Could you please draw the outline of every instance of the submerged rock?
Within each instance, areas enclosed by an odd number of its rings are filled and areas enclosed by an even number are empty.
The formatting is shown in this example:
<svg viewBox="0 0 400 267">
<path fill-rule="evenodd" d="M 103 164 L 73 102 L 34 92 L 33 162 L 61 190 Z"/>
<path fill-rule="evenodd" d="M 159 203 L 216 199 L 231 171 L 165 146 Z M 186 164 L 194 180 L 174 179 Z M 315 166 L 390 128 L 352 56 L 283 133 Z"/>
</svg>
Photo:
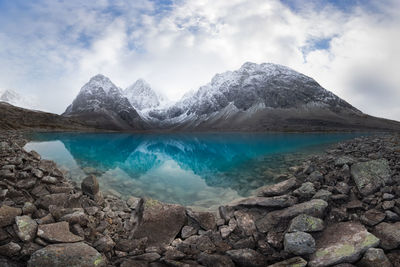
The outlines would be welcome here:
<svg viewBox="0 0 400 267">
<path fill-rule="evenodd" d="M 376 247 L 379 243 L 379 239 L 375 236 L 367 231 L 361 224 L 352 222 L 344 222 L 335 224 L 325 229 L 321 237 L 317 241 L 317 249 L 315 253 L 310 256 L 309 266 L 313 267 L 328 266 L 341 263 L 352 263 L 357 261 L 366 250 L 372 247 Z"/>
<path fill-rule="evenodd" d="M 61 244 L 49 245 L 42 249 L 35 251 L 28 262 L 28 267 L 41 267 L 48 266 L 67 267 L 74 266 L 97 267 L 102 267 L 107 265 L 101 254 L 96 250 L 90 246 L 82 242 L 78 243 Z"/>
</svg>

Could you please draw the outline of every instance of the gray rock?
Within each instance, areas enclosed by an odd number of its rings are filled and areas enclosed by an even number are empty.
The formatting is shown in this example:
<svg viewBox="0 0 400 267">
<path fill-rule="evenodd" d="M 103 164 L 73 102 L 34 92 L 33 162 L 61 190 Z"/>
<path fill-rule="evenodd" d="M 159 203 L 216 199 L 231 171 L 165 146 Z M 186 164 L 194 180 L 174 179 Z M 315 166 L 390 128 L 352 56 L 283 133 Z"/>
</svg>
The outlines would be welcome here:
<svg viewBox="0 0 400 267">
<path fill-rule="evenodd" d="M 186 255 L 180 251 L 174 248 L 169 248 L 171 249 L 167 249 L 167 250 L 164 254 L 164 258 L 168 260 L 178 260 L 183 259 Z"/>
<path fill-rule="evenodd" d="M 25 216 L 17 216 L 15 217 L 16 227 L 16 232 L 19 238 L 24 242 L 29 242 L 33 240 L 35 238 L 38 225 L 37 225 L 36 221 L 35 221 L 29 216 L 23 215 Z"/>
<path fill-rule="evenodd" d="M 149 262 L 153 262 L 157 260 L 161 257 L 158 253 L 153 252 L 151 253 L 144 253 L 144 254 L 132 257 L 133 261 L 134 260 Z"/>
<path fill-rule="evenodd" d="M 94 241 L 93 246 L 100 252 L 108 252 L 112 250 L 115 246 L 116 244 L 113 240 L 112 238 L 107 235 L 106 235 L 102 237 L 95 242 Z"/>
<path fill-rule="evenodd" d="M 324 178 L 323 174 L 322 173 L 318 171 L 315 171 L 313 172 L 308 176 L 307 181 L 312 182 L 321 182 Z"/>
<path fill-rule="evenodd" d="M 394 249 L 400 246 L 400 222 L 393 223 L 389 223 L 383 222 L 376 226 L 373 232 L 381 241 L 380 246 L 386 250 Z"/>
<path fill-rule="evenodd" d="M 42 178 L 41 181 L 45 183 L 52 184 L 56 184 L 58 181 L 59 180 L 55 177 L 50 176 L 46 176 Z"/>
<path fill-rule="evenodd" d="M 130 196 L 126 202 L 129 208 L 136 210 L 141 206 L 143 205 L 143 200 L 142 198 L 138 198 L 131 196 L 131 198 Z"/>
<path fill-rule="evenodd" d="M 385 213 L 379 211 L 375 209 L 373 209 L 366 211 L 361 217 L 361 221 L 365 224 L 369 226 L 373 226 L 383 221 L 384 220 L 386 216 Z"/>
<path fill-rule="evenodd" d="M 83 238 L 74 234 L 70 232 L 69 228 L 69 224 L 67 222 L 63 221 L 64 222 L 59 222 L 50 224 L 40 225 L 38 226 L 37 235 L 41 238 L 50 242 L 55 243 L 61 243 L 78 242 L 83 240 Z"/>
<path fill-rule="evenodd" d="M 363 257 L 357 264 L 357 266 L 364 267 L 378 267 L 376 266 L 383 267 L 393 267 L 393 266 L 387 257 L 382 249 L 373 248 L 369 248 L 366 252 Z"/>
<path fill-rule="evenodd" d="M 309 234 L 304 232 L 295 232 L 293 233 L 289 233 L 285 234 L 284 239 L 284 248 L 286 252 L 296 255 L 302 255 L 314 253 L 316 249 L 315 246 L 315 241 L 313 237 Z"/>
<path fill-rule="evenodd" d="M 225 239 L 226 238 L 237 228 L 237 223 L 235 219 L 233 218 L 229 220 L 228 226 L 222 226 L 220 229 L 221 237 Z"/>
<path fill-rule="evenodd" d="M 25 202 L 23 207 L 22 209 L 22 213 L 25 215 L 31 214 L 35 213 L 37 209 L 35 205 L 33 203 L 29 202 Z"/>
<path fill-rule="evenodd" d="M 18 244 L 14 242 L 10 242 L 8 243 L 0 246 L 0 255 L 7 256 L 7 257 L 11 257 L 17 254 L 21 250 L 21 246 Z"/>
<path fill-rule="evenodd" d="M 256 206 L 268 208 L 283 208 L 291 206 L 297 203 L 297 198 L 292 196 L 286 195 L 280 195 L 282 196 L 266 197 L 252 197 L 243 199 L 230 203 L 230 206 L 245 206 L 249 207 Z"/>
<path fill-rule="evenodd" d="M 308 265 L 312 267 L 328 266 L 341 263 L 352 263 L 357 261 L 366 250 L 372 247 L 376 247 L 379 243 L 379 239 L 375 236 L 367 231 L 361 224 L 352 222 L 345 222 L 339 223 L 330 226 L 325 229 L 322 235 L 317 241 L 317 249 L 315 253 L 311 255 Z"/>
<path fill-rule="evenodd" d="M 315 195 L 316 191 L 313 183 L 309 182 L 305 182 L 307 183 L 304 183 L 297 189 L 293 191 L 293 193 L 296 197 L 297 196 L 302 199 L 309 199 Z"/>
<path fill-rule="evenodd" d="M 272 185 L 265 186 L 260 188 L 258 191 L 257 195 L 261 197 L 266 197 L 277 196 L 281 195 L 286 194 L 291 190 L 297 186 L 297 182 L 296 178 L 292 178 L 285 181 Z"/>
<path fill-rule="evenodd" d="M 387 221 L 393 222 L 400 221 L 400 216 L 396 213 L 393 212 L 389 210 L 386 210 L 385 213 Z"/>
<path fill-rule="evenodd" d="M 322 231 L 324 228 L 324 224 L 323 220 L 305 214 L 301 214 L 293 219 L 292 220 L 289 226 L 288 231 L 289 232 L 301 231 L 302 232 L 313 232 Z"/>
<path fill-rule="evenodd" d="M 287 260 L 276 263 L 268 266 L 269 267 L 304 267 L 307 265 L 307 261 L 300 257 L 296 257 L 288 259 Z"/>
<path fill-rule="evenodd" d="M 28 243 L 23 244 L 23 246 L 20 252 L 21 254 L 21 255 L 30 257 L 34 252 L 42 248 L 44 248 L 36 243 L 30 242 Z"/>
<path fill-rule="evenodd" d="M 48 209 L 50 205 L 54 205 L 60 207 L 64 207 L 68 200 L 68 195 L 65 193 L 49 194 L 47 193 L 39 198 L 35 203 L 38 207 L 49 210 Z"/>
<path fill-rule="evenodd" d="M 186 211 L 188 212 L 186 212 L 189 218 L 195 221 L 202 229 L 207 230 L 212 230 L 216 229 L 216 219 L 214 214 L 210 212 L 197 212 L 189 210 Z"/>
<path fill-rule="evenodd" d="M 338 167 L 342 167 L 344 165 L 348 165 L 348 166 L 352 165 L 355 161 L 352 157 L 346 156 L 339 156 L 341 157 L 337 158 L 334 164 Z"/>
<path fill-rule="evenodd" d="M 356 163 L 351 166 L 351 175 L 359 191 L 362 195 L 366 196 L 373 193 L 386 184 L 390 181 L 391 176 L 389 164 L 386 159 L 381 159 L 377 160 L 373 160 L 366 162 L 362 162 Z"/>
<path fill-rule="evenodd" d="M 203 265 L 207 267 L 235 267 L 234 263 L 232 261 L 228 256 L 224 255 L 213 254 L 201 253 L 198 259 L 198 262 Z"/>
<path fill-rule="evenodd" d="M 14 223 L 15 221 L 15 217 L 21 215 L 22 211 L 20 208 L 16 208 L 5 205 L 2 205 L 0 208 L 0 227 L 2 227 L 10 225 Z"/>
<path fill-rule="evenodd" d="M 99 192 L 99 184 L 97 178 L 93 175 L 89 175 L 83 180 L 81 184 L 82 192 L 92 198 Z"/>
<path fill-rule="evenodd" d="M 59 267 L 82 266 L 89 267 L 103 267 L 107 265 L 101 254 L 97 250 L 82 242 L 78 243 L 57 244 L 46 246 L 45 248 L 35 251 L 28 262 L 28 267 L 56 266 Z"/>
<path fill-rule="evenodd" d="M 324 189 L 320 189 L 320 190 L 316 192 L 316 193 L 313 197 L 313 199 L 321 199 L 325 201 L 329 201 L 332 195 L 333 194 L 329 191 Z"/>
<path fill-rule="evenodd" d="M 263 233 L 267 232 L 281 222 L 290 220 L 297 216 L 301 214 L 306 214 L 315 217 L 322 217 L 328 205 L 326 201 L 319 199 L 314 199 L 309 201 L 294 205 L 290 207 L 280 210 L 270 212 L 256 221 L 256 225 L 258 230 Z"/>
<path fill-rule="evenodd" d="M 233 260 L 234 264 L 235 262 L 238 266 L 249 267 L 264 267 L 266 264 L 266 260 L 264 256 L 254 250 L 250 249 L 240 249 L 236 250 L 230 250 L 225 253 Z"/>
<path fill-rule="evenodd" d="M 238 229 L 242 232 L 242 234 L 246 236 L 250 236 L 257 232 L 257 231 L 254 219 L 251 215 L 243 211 L 239 211 L 235 211 L 235 213 L 234 213 L 236 220 Z"/>
<path fill-rule="evenodd" d="M 143 214 L 139 220 L 140 223 L 133 233 L 131 238 L 139 239 L 144 237 L 148 237 L 148 246 L 157 245 L 170 244 L 175 238 L 182 228 L 187 219 L 186 215 L 185 208 L 179 205 L 161 203 L 161 202 L 154 200 L 146 200 L 143 206 L 144 206 Z"/>
<path fill-rule="evenodd" d="M 181 231 L 181 235 L 182 239 L 185 239 L 197 233 L 197 229 L 193 227 L 189 226 L 184 226 Z"/>
</svg>

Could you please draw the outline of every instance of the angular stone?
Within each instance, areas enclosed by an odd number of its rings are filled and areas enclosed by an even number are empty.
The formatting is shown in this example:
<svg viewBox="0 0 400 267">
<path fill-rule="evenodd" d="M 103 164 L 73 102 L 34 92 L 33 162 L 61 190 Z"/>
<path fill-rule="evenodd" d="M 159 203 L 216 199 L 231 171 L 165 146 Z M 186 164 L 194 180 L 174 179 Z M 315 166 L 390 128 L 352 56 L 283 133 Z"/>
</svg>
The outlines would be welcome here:
<svg viewBox="0 0 400 267">
<path fill-rule="evenodd" d="M 82 192 L 92 198 L 99 192 L 99 184 L 97 178 L 93 175 L 89 175 L 83 180 L 81 184 Z"/>
<path fill-rule="evenodd" d="M 250 249 L 239 249 L 235 250 L 230 250 L 225 253 L 236 263 L 236 264 L 240 266 L 257 267 L 264 267 L 266 264 L 266 260 L 264 256 L 258 252 L 254 250 Z"/>
<path fill-rule="evenodd" d="M 107 265 L 101 254 L 97 250 L 82 242 L 78 243 L 57 244 L 46 246 L 45 248 L 35 251 L 28 262 L 28 267 L 50 266 L 65 267 L 75 266 L 96 267 L 102 267 Z"/>
<path fill-rule="evenodd" d="M 316 249 L 315 246 L 315 241 L 313 237 L 309 234 L 304 232 L 295 232 L 293 233 L 289 233 L 285 234 L 284 239 L 284 248 L 286 252 L 296 255 L 302 255 L 314 253 Z"/>
<path fill-rule="evenodd" d="M 18 236 L 23 242 L 27 242 L 31 241 L 35 238 L 38 225 L 37 224 L 30 216 L 16 216 L 15 220 L 16 224 L 16 232 Z"/>
<path fill-rule="evenodd" d="M 188 226 L 184 226 L 181 231 L 181 235 L 182 239 L 185 239 L 197 233 L 197 231 L 194 227 Z"/>
<path fill-rule="evenodd" d="M 234 213 L 236 220 L 238 229 L 246 236 L 250 236 L 257 232 L 256 226 L 253 218 L 251 215 L 243 211 L 239 211 L 235 211 L 235 213 Z"/>
<path fill-rule="evenodd" d="M 322 190 L 317 191 L 315 195 L 314 194 L 313 199 L 321 199 L 325 201 L 329 201 L 332 195 L 333 194 L 329 191 L 324 189 L 320 189 Z"/>
<path fill-rule="evenodd" d="M 295 257 L 287 260 L 276 263 L 268 266 L 269 267 L 304 267 L 307 265 L 307 261 L 300 257 Z"/>
<path fill-rule="evenodd" d="M 126 202 L 129 208 L 136 210 L 137 209 L 141 206 L 143 205 L 143 200 L 142 198 L 138 198 L 131 196 L 131 198 L 130 196 Z"/>
<path fill-rule="evenodd" d="M 67 243 L 78 242 L 83 240 L 83 238 L 74 234 L 70 232 L 68 222 L 63 221 L 65 222 L 59 222 L 50 224 L 40 225 L 38 227 L 37 235 L 41 238 L 45 239 L 47 241 L 55 243 Z"/>
<path fill-rule="evenodd" d="M 21 250 L 21 246 L 14 242 L 10 242 L 8 243 L 0 246 L 0 255 L 5 255 L 3 256 L 11 257 L 15 255 Z"/>
<path fill-rule="evenodd" d="M 148 246 L 157 245 L 166 245 L 171 243 L 175 238 L 182 228 L 187 219 L 185 209 L 183 206 L 172 204 L 167 204 L 154 200 L 146 200 L 144 204 L 143 214 L 139 220 L 139 225 L 132 234 L 131 238 L 139 239 L 144 237 L 148 237 Z"/>
<path fill-rule="evenodd" d="M 352 222 L 345 222 L 332 225 L 325 229 L 321 237 L 317 241 L 317 249 L 315 253 L 310 256 L 309 266 L 313 267 L 328 266 L 341 263 L 349 263 L 356 262 L 366 250 L 372 247 L 376 247 L 379 243 L 379 239 L 375 236 L 367 231 L 361 224 Z"/>
<path fill-rule="evenodd" d="M 44 248 L 43 247 L 35 243 L 31 242 L 27 243 L 25 243 L 20 251 L 21 255 L 30 257 L 34 252 L 42 248 Z"/>
<path fill-rule="evenodd" d="M 60 207 L 64 207 L 65 203 L 67 203 L 68 199 L 68 195 L 65 193 L 59 193 L 55 194 L 49 194 L 41 196 L 35 203 L 38 207 L 46 209 L 48 209 L 50 205 L 54 205 Z"/>
<path fill-rule="evenodd" d="M 216 219 L 214 214 L 210 212 L 196 212 L 189 210 L 187 210 L 187 213 L 188 217 L 195 221 L 202 229 L 207 230 L 212 230 L 216 229 Z"/>
<path fill-rule="evenodd" d="M 373 248 L 369 248 L 366 252 L 363 257 L 357 264 L 358 266 L 369 267 L 393 267 L 393 266 L 387 257 L 382 249 Z"/>
<path fill-rule="evenodd" d="M 353 164 L 355 161 L 352 157 L 348 156 L 342 156 L 338 158 L 337 158 L 334 164 L 338 167 L 342 167 L 344 165 L 349 165 L 349 166 Z"/>
<path fill-rule="evenodd" d="M 302 231 L 303 232 L 313 232 L 322 231 L 324 227 L 324 224 L 323 220 L 305 214 L 301 214 L 293 219 L 292 220 L 288 229 L 288 232 Z"/>
<path fill-rule="evenodd" d="M 244 199 L 230 203 L 230 206 L 245 206 L 250 207 L 255 206 L 269 208 L 283 208 L 291 206 L 297 203 L 297 198 L 292 196 L 286 195 L 281 195 L 283 196 L 265 197 L 252 197 Z"/>
<path fill-rule="evenodd" d="M 316 192 L 315 188 L 313 183 L 309 182 L 305 182 L 307 183 L 303 183 L 300 187 L 293 191 L 293 195 L 297 196 L 302 199 L 310 199 Z"/>
<path fill-rule="evenodd" d="M 201 253 L 198 259 L 198 262 L 203 265 L 207 267 L 235 267 L 234 263 L 232 261 L 228 256 L 224 255 L 213 254 Z"/>
<path fill-rule="evenodd" d="M 307 181 L 312 182 L 319 182 L 323 180 L 324 178 L 323 174 L 322 173 L 318 171 L 315 171 L 313 172 L 308 176 Z"/>
<path fill-rule="evenodd" d="M 133 261 L 134 260 L 149 262 L 153 262 L 157 260 L 161 257 L 158 253 L 153 252 L 151 253 L 144 253 L 144 254 L 132 257 Z"/>
<path fill-rule="evenodd" d="M 16 187 L 20 189 L 29 189 L 34 187 L 37 181 L 37 179 L 33 177 L 29 178 L 23 180 L 20 180 L 16 183 Z"/>
<path fill-rule="evenodd" d="M 394 223 L 390 223 L 382 222 L 376 226 L 373 232 L 381 241 L 380 246 L 386 250 L 394 249 L 400 246 L 400 222 Z"/>
<path fill-rule="evenodd" d="M 35 213 L 37 209 L 35 205 L 33 203 L 29 202 L 25 202 L 23 207 L 22 209 L 22 213 L 25 215 L 31 214 Z"/>
<path fill-rule="evenodd" d="M 297 186 L 297 182 L 296 178 L 292 178 L 285 181 L 272 185 L 265 186 L 260 188 L 258 191 L 257 196 L 264 197 L 278 196 L 281 195 L 286 194 L 291 190 Z"/>
<path fill-rule="evenodd" d="M 380 159 L 378 160 L 373 160 L 366 162 L 362 162 L 356 163 L 351 166 L 351 175 L 359 191 L 362 195 L 366 196 L 375 192 L 382 186 L 383 186 L 390 181 L 391 175 L 389 164 L 386 159 Z"/>
<path fill-rule="evenodd" d="M 41 181 L 45 183 L 52 184 L 56 184 L 58 181 L 58 179 L 54 177 L 50 176 L 46 176 L 42 178 Z"/>
<path fill-rule="evenodd" d="M 369 226 L 373 226 L 381 222 L 385 219 L 386 216 L 385 213 L 379 211 L 374 209 L 373 209 L 366 211 L 361 217 L 361 221 L 365 224 Z"/>
<path fill-rule="evenodd" d="M 22 211 L 20 208 L 16 208 L 5 205 L 4 205 L 0 207 L 0 227 L 2 227 L 13 224 L 15 221 L 15 217 L 21 215 Z"/>
<path fill-rule="evenodd" d="M 115 246 L 116 244 L 113 240 L 112 238 L 107 235 L 106 235 L 102 237 L 95 242 L 94 243 L 93 245 L 98 251 L 103 252 L 108 252 L 112 250 Z"/>
<path fill-rule="evenodd" d="M 271 212 L 267 213 L 267 214 L 256 221 L 256 225 L 258 230 L 263 233 L 267 232 L 275 226 L 281 222 L 290 220 L 297 216 L 301 214 L 305 214 L 316 217 L 322 217 L 328 205 L 326 201 L 319 199 L 314 199 L 307 202 L 300 203 L 284 209 Z"/>
</svg>

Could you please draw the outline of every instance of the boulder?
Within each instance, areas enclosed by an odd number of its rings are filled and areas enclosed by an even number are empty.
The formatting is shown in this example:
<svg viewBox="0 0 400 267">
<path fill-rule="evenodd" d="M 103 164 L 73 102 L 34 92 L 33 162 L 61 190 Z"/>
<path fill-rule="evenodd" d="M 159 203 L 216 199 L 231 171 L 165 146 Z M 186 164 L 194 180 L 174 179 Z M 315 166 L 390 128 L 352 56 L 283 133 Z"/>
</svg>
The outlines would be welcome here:
<svg viewBox="0 0 400 267">
<path fill-rule="evenodd" d="M 99 184 L 97 178 L 93 175 L 89 175 L 82 181 L 81 186 L 82 192 L 92 198 L 99 192 Z"/>
<path fill-rule="evenodd" d="M 70 232 L 68 222 L 62 221 L 64 222 L 59 222 L 55 223 L 40 225 L 38 226 L 37 235 L 45 240 L 49 242 L 56 243 L 67 243 L 78 242 L 83 240 L 83 238 L 74 234 Z"/>
<path fill-rule="evenodd" d="M 232 259 L 234 263 L 241 267 L 264 267 L 266 264 L 266 260 L 264 256 L 258 252 L 254 250 L 250 249 L 239 249 L 235 250 L 230 250 L 225 253 Z"/>
<path fill-rule="evenodd" d="M 313 237 L 309 234 L 304 232 L 296 232 L 292 233 L 286 233 L 284 237 L 284 248 L 286 252 L 296 255 L 301 255 L 310 254 L 314 252 L 315 252 L 316 248 L 315 247 L 315 241 Z"/>
<path fill-rule="evenodd" d="M 321 237 L 317 241 L 316 252 L 310 256 L 309 266 L 313 267 L 328 266 L 343 263 L 352 263 L 357 261 L 366 250 L 372 247 L 376 247 L 379 243 L 379 239 L 375 236 L 367 231 L 363 225 L 353 222 L 343 222 L 332 225 L 325 229 Z"/>
<path fill-rule="evenodd" d="M 304 267 L 307 265 L 307 261 L 300 257 L 295 257 L 288 259 L 284 261 L 279 262 L 268 266 L 269 267 Z"/>
<path fill-rule="evenodd" d="M 106 263 L 101 254 L 96 250 L 92 247 L 82 242 L 77 243 L 58 244 L 50 245 L 33 253 L 28 263 L 28 267 L 54 266 L 61 267 L 79 266 L 92 267 L 99 267 L 106 266 Z"/>
<path fill-rule="evenodd" d="M 320 189 L 320 190 L 316 192 L 316 193 L 313 197 L 313 199 L 321 199 L 325 201 L 329 201 L 332 195 L 333 194 L 329 191 L 324 189 Z"/>
<path fill-rule="evenodd" d="M 258 230 L 263 233 L 267 232 L 278 224 L 282 222 L 288 221 L 301 214 L 305 214 L 316 217 L 322 217 L 328 205 L 326 201 L 319 199 L 314 199 L 309 201 L 294 205 L 290 207 L 284 209 L 271 212 L 267 213 L 267 214 L 256 221 L 256 225 Z"/>
<path fill-rule="evenodd" d="M 386 214 L 382 212 L 375 209 L 371 209 L 371 210 L 366 211 L 360 218 L 363 223 L 369 226 L 373 226 L 381 222 L 385 219 L 386 215 Z"/>
<path fill-rule="evenodd" d="M 240 211 L 235 211 L 234 215 L 236 219 L 237 224 L 237 228 L 241 231 L 242 234 L 246 236 L 250 236 L 257 232 L 256 226 L 253 217 L 249 214 L 243 211 L 242 211 L 238 210 Z"/>
<path fill-rule="evenodd" d="M 353 164 L 355 161 L 352 157 L 348 156 L 340 156 L 340 157 L 336 159 L 334 164 L 336 165 L 334 166 L 341 167 L 345 165 L 349 165 L 349 166 Z"/>
<path fill-rule="evenodd" d="M 277 208 L 283 208 L 291 206 L 297 203 L 297 198 L 292 196 L 286 195 L 280 195 L 282 196 L 266 197 L 252 197 L 243 199 L 230 203 L 230 206 L 241 206 L 254 207 Z"/>
<path fill-rule="evenodd" d="M 143 212 L 139 219 L 139 224 L 132 234 L 131 238 L 139 239 L 144 237 L 148 237 L 148 246 L 157 245 L 166 245 L 170 244 L 181 230 L 187 219 L 185 209 L 183 206 L 172 204 L 167 204 L 154 200 L 146 200 L 143 205 Z"/>
<path fill-rule="evenodd" d="M 15 217 L 21 215 L 22 211 L 20 208 L 16 208 L 5 205 L 2 205 L 0 208 L 0 227 L 4 227 L 13 224 L 15 221 Z"/>
<path fill-rule="evenodd" d="M 27 242 L 31 241 L 35 238 L 38 226 L 36 222 L 29 216 L 23 215 L 25 216 L 17 216 L 15 217 L 16 227 L 16 232 L 18 236 L 23 242 Z"/>
<path fill-rule="evenodd" d="M 286 194 L 291 190 L 297 186 L 297 182 L 296 178 L 291 178 L 287 180 L 273 185 L 271 185 L 265 186 L 260 188 L 257 193 L 257 196 L 264 197 L 278 196 L 281 195 Z"/>
<path fill-rule="evenodd" d="M 365 162 L 354 163 L 351 167 L 351 175 L 359 191 L 362 195 L 366 196 L 375 192 L 381 187 L 388 183 L 391 178 L 391 173 L 388 161 L 385 159 L 378 159 Z"/>
<path fill-rule="evenodd" d="M 383 267 L 393 267 L 393 266 L 387 257 L 382 249 L 375 248 L 371 248 L 366 251 L 366 252 L 363 257 L 357 264 L 357 266 L 364 267 L 378 267 L 376 266 Z"/>
<path fill-rule="evenodd" d="M 181 235 L 182 239 L 185 239 L 197 233 L 197 229 L 193 227 L 189 226 L 184 226 L 181 231 Z"/>
<path fill-rule="evenodd" d="M 103 252 L 108 252 L 112 250 L 115 246 L 116 244 L 113 240 L 112 238 L 107 235 L 105 235 L 97 240 L 93 245 L 98 251 Z"/>
<path fill-rule="evenodd" d="M 206 230 L 215 230 L 216 228 L 216 219 L 214 214 L 210 212 L 197 212 L 189 210 L 187 210 L 187 216 L 199 226 L 203 229 Z"/>
<path fill-rule="evenodd" d="M 203 265 L 207 267 L 235 267 L 234 263 L 232 261 L 228 256 L 224 255 L 213 254 L 201 253 L 199 257 L 198 258 L 198 262 Z"/>
<path fill-rule="evenodd" d="M 14 242 L 10 242 L 6 244 L 0 246 L 0 255 L 7 256 L 7 257 L 11 257 L 15 255 L 21 250 L 21 246 L 18 244 Z"/>
<path fill-rule="evenodd" d="M 313 232 L 322 231 L 324 227 L 324 223 L 321 219 L 310 216 L 306 214 L 302 214 L 292 219 L 292 220 L 289 226 L 288 231 L 289 232 L 301 231 L 304 232 Z"/>
<path fill-rule="evenodd" d="M 307 183 L 303 183 L 300 187 L 293 191 L 293 194 L 301 199 L 310 199 L 316 192 L 315 188 L 313 183 L 309 182 L 305 182 Z"/>
<path fill-rule="evenodd" d="M 400 222 L 393 223 L 389 223 L 383 222 L 376 226 L 373 232 L 381 241 L 380 246 L 383 248 L 387 250 L 394 249 L 400 246 Z"/>
<path fill-rule="evenodd" d="M 48 210 L 48 209 L 50 205 L 54 205 L 60 207 L 64 207 L 68 200 L 68 195 L 65 193 L 58 193 L 54 194 L 46 194 L 40 197 L 35 203 L 38 207 Z"/>
</svg>

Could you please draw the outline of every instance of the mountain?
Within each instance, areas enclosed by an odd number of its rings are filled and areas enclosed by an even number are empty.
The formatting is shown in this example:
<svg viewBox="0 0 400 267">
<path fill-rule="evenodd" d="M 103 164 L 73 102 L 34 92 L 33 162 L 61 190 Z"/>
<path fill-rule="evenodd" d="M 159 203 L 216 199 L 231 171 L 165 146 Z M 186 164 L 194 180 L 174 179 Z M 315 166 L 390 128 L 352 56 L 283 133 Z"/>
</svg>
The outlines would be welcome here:
<svg viewBox="0 0 400 267">
<path fill-rule="evenodd" d="M 112 83 L 110 79 L 100 74 L 91 78 L 89 82 L 82 87 L 78 95 L 73 102 L 62 115 L 67 117 L 78 118 L 95 127 L 113 130 L 142 130 L 146 127 L 146 123 L 141 118 L 137 112 L 132 106 L 127 98 L 123 94 L 122 90 Z"/>
<path fill-rule="evenodd" d="M 7 89 L 8 90 L 1 91 L 0 89 L 0 101 L 3 101 L 15 106 L 31 109 L 35 107 L 35 104 L 33 100 L 28 98 L 24 96 L 22 96 L 18 93 L 16 91 Z"/>
<path fill-rule="evenodd" d="M 156 108 L 160 105 L 160 98 L 157 93 L 153 90 L 147 82 L 142 79 L 138 79 L 135 83 L 128 87 L 123 91 L 124 95 L 129 101 L 133 107 L 137 110 L 142 110 Z"/>
<path fill-rule="evenodd" d="M 200 87 L 197 91 L 187 94 L 179 101 L 167 109 L 158 109 L 149 112 L 147 118 L 154 127 L 158 127 L 176 130 L 237 131 L 287 131 L 346 130 L 369 129 L 400 129 L 400 124 L 396 122 L 368 116 L 337 96 L 322 87 L 313 79 L 284 66 L 268 63 L 258 64 L 247 62 L 237 70 L 215 75 L 207 85 Z"/>
<path fill-rule="evenodd" d="M 58 115 L 50 113 L 33 110 L 26 109 L 14 106 L 8 103 L 4 102 L 0 102 L 0 130 L 46 130 L 69 131 L 94 131 L 93 127 L 88 126 L 83 122 L 76 119 L 68 118 Z"/>
</svg>

